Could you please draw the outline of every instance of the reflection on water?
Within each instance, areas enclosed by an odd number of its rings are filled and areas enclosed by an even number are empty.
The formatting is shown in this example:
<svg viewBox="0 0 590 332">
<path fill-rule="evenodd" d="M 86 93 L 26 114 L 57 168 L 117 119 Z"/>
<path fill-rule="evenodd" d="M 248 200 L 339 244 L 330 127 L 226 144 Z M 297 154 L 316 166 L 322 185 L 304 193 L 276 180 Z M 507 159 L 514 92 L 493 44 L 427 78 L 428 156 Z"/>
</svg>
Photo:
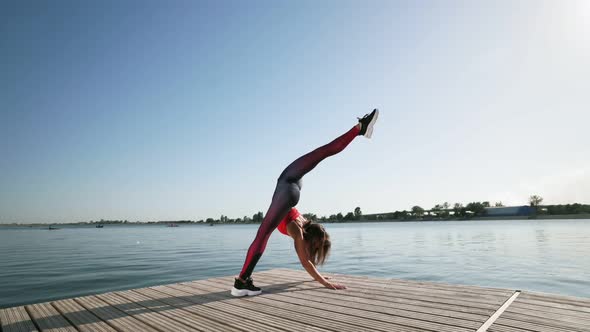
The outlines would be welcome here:
<svg viewBox="0 0 590 332">
<path fill-rule="evenodd" d="M 590 220 L 521 220 L 517 221 L 483 221 L 327 224 L 334 250 L 323 270 L 338 273 L 532 290 L 590 297 L 590 262 L 587 258 L 590 253 Z M 247 249 L 256 232 L 257 225 L 183 226 L 175 228 L 152 226 L 107 226 L 103 229 L 65 227 L 57 231 L 34 229 L 0 229 L 0 307 L 116 290 L 235 274 L 239 272 Z M 257 268 L 261 270 L 279 267 L 300 268 L 291 239 L 275 231 Z"/>
</svg>

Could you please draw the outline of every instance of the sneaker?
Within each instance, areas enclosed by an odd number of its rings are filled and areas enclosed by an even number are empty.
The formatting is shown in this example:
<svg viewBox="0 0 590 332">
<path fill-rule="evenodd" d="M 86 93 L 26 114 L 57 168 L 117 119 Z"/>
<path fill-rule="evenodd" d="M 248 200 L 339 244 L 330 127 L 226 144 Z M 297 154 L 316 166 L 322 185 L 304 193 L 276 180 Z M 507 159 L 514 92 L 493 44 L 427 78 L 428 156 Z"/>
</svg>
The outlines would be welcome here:
<svg viewBox="0 0 590 332">
<path fill-rule="evenodd" d="M 261 289 L 253 285 L 253 281 L 250 277 L 244 282 L 237 278 L 235 279 L 234 286 L 231 291 L 232 295 L 237 297 L 248 296 L 253 296 L 258 295 L 262 293 Z"/>
<path fill-rule="evenodd" d="M 367 114 L 362 118 L 359 118 L 359 123 L 361 123 L 361 129 L 358 135 L 362 135 L 368 138 L 371 138 L 373 131 L 373 127 L 378 117 L 379 113 L 378 109 L 374 109 L 371 113 Z"/>
</svg>

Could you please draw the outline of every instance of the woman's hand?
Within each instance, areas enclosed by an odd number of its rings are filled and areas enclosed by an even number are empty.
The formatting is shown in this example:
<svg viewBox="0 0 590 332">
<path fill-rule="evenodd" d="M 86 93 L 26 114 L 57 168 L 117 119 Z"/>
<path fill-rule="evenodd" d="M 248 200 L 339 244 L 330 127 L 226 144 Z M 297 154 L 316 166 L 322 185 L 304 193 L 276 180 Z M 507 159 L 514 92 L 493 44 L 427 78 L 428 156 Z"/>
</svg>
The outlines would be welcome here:
<svg viewBox="0 0 590 332">
<path fill-rule="evenodd" d="M 342 289 L 346 289 L 346 286 L 340 284 L 328 282 L 327 282 L 323 285 L 327 288 L 337 290 Z"/>
</svg>

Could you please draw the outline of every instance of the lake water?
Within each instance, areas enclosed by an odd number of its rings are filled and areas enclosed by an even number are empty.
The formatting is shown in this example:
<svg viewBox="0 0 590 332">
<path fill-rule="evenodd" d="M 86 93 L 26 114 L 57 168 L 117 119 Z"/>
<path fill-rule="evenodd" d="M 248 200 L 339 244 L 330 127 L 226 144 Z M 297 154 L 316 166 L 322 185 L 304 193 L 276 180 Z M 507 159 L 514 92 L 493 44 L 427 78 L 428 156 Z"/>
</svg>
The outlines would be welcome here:
<svg viewBox="0 0 590 332">
<path fill-rule="evenodd" d="M 322 271 L 349 274 L 508 288 L 590 297 L 590 220 L 519 220 L 513 221 L 400 222 L 325 224 L 333 243 L 332 254 Z M 237 274 L 240 270 L 248 247 L 259 225 L 185 225 L 175 228 L 160 226 L 106 226 L 102 229 L 91 227 L 65 227 L 59 230 L 0 228 L 0 308 L 109 291 Z M 291 239 L 275 231 L 256 270 L 263 270 L 280 267 L 300 268 Z"/>
</svg>

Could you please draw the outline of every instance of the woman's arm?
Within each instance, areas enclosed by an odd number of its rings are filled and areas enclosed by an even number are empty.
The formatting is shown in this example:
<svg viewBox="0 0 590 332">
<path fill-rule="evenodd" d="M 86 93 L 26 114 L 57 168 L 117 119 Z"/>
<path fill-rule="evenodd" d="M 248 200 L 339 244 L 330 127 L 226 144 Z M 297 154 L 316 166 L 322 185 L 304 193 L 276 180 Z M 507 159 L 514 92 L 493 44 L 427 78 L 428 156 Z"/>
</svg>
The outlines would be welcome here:
<svg viewBox="0 0 590 332">
<path fill-rule="evenodd" d="M 346 287 L 342 285 L 329 282 L 327 279 L 322 276 L 316 268 L 314 264 L 309 260 L 306 248 L 305 243 L 301 229 L 295 225 L 288 225 L 288 232 L 294 239 L 295 249 L 301 264 L 313 279 L 319 282 L 323 285 L 328 288 L 335 289 L 345 289 Z"/>
</svg>

